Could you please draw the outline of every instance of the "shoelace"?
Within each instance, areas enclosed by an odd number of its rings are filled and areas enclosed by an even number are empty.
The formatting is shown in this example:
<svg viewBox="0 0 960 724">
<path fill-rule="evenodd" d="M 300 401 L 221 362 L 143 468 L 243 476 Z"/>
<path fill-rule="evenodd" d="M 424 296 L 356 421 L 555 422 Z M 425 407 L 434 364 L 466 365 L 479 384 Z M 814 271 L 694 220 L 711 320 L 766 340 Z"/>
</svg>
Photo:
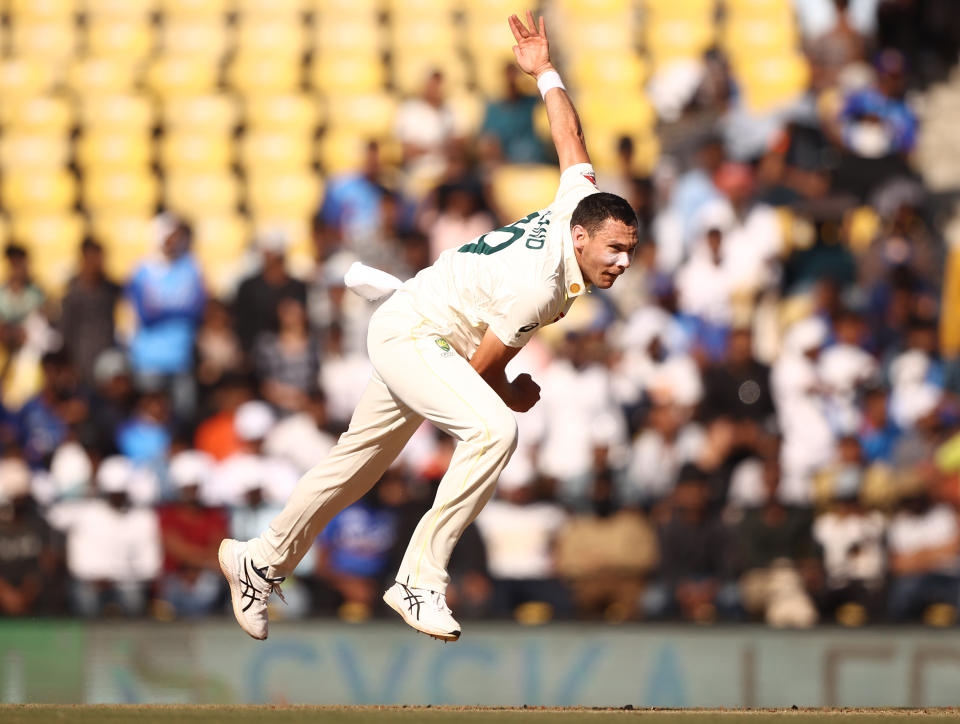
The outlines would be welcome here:
<svg viewBox="0 0 960 724">
<path fill-rule="evenodd" d="M 452 612 L 446 603 L 444 594 L 436 591 L 431 591 L 432 603 L 436 609 L 451 614 Z"/>
<path fill-rule="evenodd" d="M 262 602 L 267 603 L 271 593 L 276 593 L 280 600 L 286 605 L 288 604 L 283 593 L 279 582 L 268 582 L 268 586 L 263 592 Z"/>
</svg>

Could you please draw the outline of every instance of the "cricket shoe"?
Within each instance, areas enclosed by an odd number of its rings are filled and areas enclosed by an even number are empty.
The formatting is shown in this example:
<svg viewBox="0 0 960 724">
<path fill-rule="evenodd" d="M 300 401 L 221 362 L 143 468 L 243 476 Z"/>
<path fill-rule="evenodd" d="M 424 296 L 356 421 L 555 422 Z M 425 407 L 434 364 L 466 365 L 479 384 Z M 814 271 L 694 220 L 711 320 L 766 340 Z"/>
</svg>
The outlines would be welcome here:
<svg viewBox="0 0 960 724">
<path fill-rule="evenodd" d="M 224 539 L 219 546 L 218 555 L 221 570 L 229 585 L 234 615 L 243 630 L 255 639 L 264 640 L 268 635 L 268 607 L 267 603 L 271 593 L 276 592 L 281 599 L 285 601 L 279 585 L 285 578 L 267 578 L 266 567 L 259 568 L 254 565 L 249 555 L 247 543 L 231 539 Z"/>
<path fill-rule="evenodd" d="M 457 641 L 461 633 L 460 624 L 453 618 L 451 610 L 447 606 L 444 593 L 421 588 L 409 587 L 397 581 L 383 596 L 383 600 L 402 617 L 405 622 L 413 628 L 436 639 L 446 641 Z"/>
</svg>

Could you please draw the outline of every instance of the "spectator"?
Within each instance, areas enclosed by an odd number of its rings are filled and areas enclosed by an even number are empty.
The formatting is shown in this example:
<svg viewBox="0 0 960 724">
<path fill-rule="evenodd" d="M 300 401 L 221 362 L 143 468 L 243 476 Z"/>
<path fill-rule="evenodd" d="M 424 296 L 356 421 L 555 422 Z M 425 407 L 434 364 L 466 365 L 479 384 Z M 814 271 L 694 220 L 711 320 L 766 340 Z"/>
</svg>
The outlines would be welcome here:
<svg viewBox="0 0 960 724">
<path fill-rule="evenodd" d="M 241 347 L 245 350 L 252 350 L 261 334 L 268 332 L 276 332 L 278 328 L 278 308 L 283 299 L 294 299 L 305 305 L 307 297 L 306 285 L 301 281 L 290 276 L 286 268 L 286 251 L 289 241 L 283 231 L 269 231 L 258 236 L 254 244 L 260 253 L 261 267 L 257 273 L 245 279 L 239 286 L 233 305 L 233 314 Z"/>
<path fill-rule="evenodd" d="M 313 337 L 309 334 L 305 307 L 298 298 L 288 297 L 279 299 L 276 309 L 278 323 L 277 332 L 264 332 L 258 337 L 255 350 L 255 369 L 260 382 L 261 396 L 282 412 L 291 413 L 304 409 L 310 396 L 319 384 L 320 353 Z"/>
<path fill-rule="evenodd" d="M 879 373 L 879 367 L 874 357 L 863 349 L 866 325 L 862 316 L 850 310 L 844 310 L 834 322 L 835 343 L 825 348 L 818 361 L 818 374 L 823 383 L 828 407 L 828 415 L 836 427 L 846 430 L 856 430 L 861 424 L 860 408 L 857 402 L 857 393 L 864 386 L 876 380 Z"/>
<path fill-rule="evenodd" d="M 115 347 L 101 352 L 95 361 L 93 371 L 93 379 L 94 387 L 89 406 L 90 411 L 88 419 L 82 424 L 79 437 L 87 447 L 101 456 L 117 454 L 116 439 L 117 430 L 132 416 L 135 401 L 135 397 L 129 363 L 123 352 Z"/>
<path fill-rule="evenodd" d="M 614 490 L 610 476 L 598 476 L 594 483 L 592 512 L 572 515 L 559 532 L 556 547 L 557 573 L 571 589 L 575 601 L 578 616 L 590 618 L 601 616 L 606 619 L 617 622 L 637 618 L 639 614 L 637 603 L 647 575 L 656 565 L 659 554 L 655 532 L 647 517 L 635 510 L 616 510 L 614 503 Z"/>
<path fill-rule="evenodd" d="M 755 358 L 753 351 L 753 335 L 748 327 L 736 327 L 731 331 L 724 359 L 708 366 L 703 372 L 704 398 L 700 408 L 704 420 L 729 419 L 741 425 L 763 427 L 769 423 L 774 411 L 770 387 L 770 369 Z"/>
<path fill-rule="evenodd" d="M 516 614 L 521 605 L 531 603 L 546 604 L 542 617 L 567 617 L 573 612 L 570 594 L 557 577 L 558 573 L 555 566 L 555 542 L 565 523 L 566 515 L 560 505 L 543 498 L 539 489 L 541 481 L 525 482 L 518 480 L 511 486 L 500 485 L 495 499 L 489 502 L 480 513 L 476 522 L 487 551 L 489 571 L 494 581 L 493 612 L 501 617 Z"/>
<path fill-rule="evenodd" d="M 958 572 L 957 563 L 960 552 L 960 531 L 955 510 L 943 504 L 933 503 L 927 488 L 927 481 L 916 475 L 907 480 L 900 500 L 887 530 L 887 542 L 891 577 L 888 601 L 888 616 L 893 622 L 915 621 L 936 603 L 956 606 L 958 591 Z"/>
<path fill-rule="evenodd" d="M 886 388 L 878 385 L 869 387 L 863 392 L 863 403 L 862 421 L 859 432 L 859 438 L 866 462 L 892 463 L 895 448 L 901 433 L 900 429 L 892 420 L 889 413 L 889 394 Z"/>
<path fill-rule="evenodd" d="M 228 536 L 228 520 L 224 510 L 202 506 L 199 497 L 199 488 L 212 474 L 214 462 L 208 455 L 194 451 L 183 451 L 170 460 L 169 476 L 176 492 L 176 499 L 158 509 L 158 518 L 164 555 L 163 572 L 158 588 L 158 598 L 169 605 L 171 614 L 181 618 L 209 615 L 219 603 L 223 591 L 217 555 L 220 542 Z"/>
<path fill-rule="evenodd" d="M 63 612 L 59 583 L 65 579 L 62 571 L 63 557 L 63 542 L 43 518 L 30 496 L 31 472 L 23 460 L 18 458 L 5 458 L 0 463 L 0 616 L 35 616 L 41 614 L 59 614 Z"/>
<path fill-rule="evenodd" d="M 193 374 L 193 352 L 196 329 L 201 319 L 206 299 L 201 272 L 190 251 L 190 231 L 183 223 L 168 214 L 161 214 L 153 220 L 153 233 L 161 253 L 158 258 L 147 261 L 136 270 L 126 292 L 135 312 L 137 327 L 131 345 L 132 368 L 138 385 L 152 386 L 159 380 L 170 389 L 174 409 L 178 417 L 188 420 L 195 412 L 195 380 Z"/>
<path fill-rule="evenodd" d="M 121 288 L 105 275 L 102 245 L 87 237 L 81 245 L 81 259 L 79 271 L 70 281 L 61 304 L 62 308 L 59 327 L 64 349 L 71 360 L 80 381 L 87 386 L 93 386 L 95 379 L 95 362 L 101 353 L 115 345 L 114 324 L 115 308 L 121 294 Z"/>
<path fill-rule="evenodd" d="M 740 592 L 745 611 L 773 626 L 806 628 L 817 622 L 817 613 L 808 590 L 819 581 L 820 565 L 811 534 L 811 515 L 809 510 L 784 506 L 777 497 L 776 490 L 779 483 L 779 467 L 774 459 L 768 459 L 764 467 L 763 478 L 765 502 L 759 506 L 745 510 L 737 526 L 736 535 L 739 545 L 739 558 L 744 571 L 740 579 Z"/>
<path fill-rule="evenodd" d="M 466 183 L 456 183 L 442 186 L 437 190 L 438 206 L 437 214 L 430 224 L 429 240 L 431 263 L 445 250 L 458 248 L 467 242 L 489 231 L 497 225 L 490 212 L 485 209 L 482 191 L 478 186 Z"/>
<path fill-rule="evenodd" d="M 85 420 L 89 410 L 88 402 L 80 393 L 72 367 L 64 352 L 53 352 L 45 354 L 42 360 L 43 385 L 38 395 L 29 400 L 16 415 L 15 422 L 19 444 L 28 463 L 35 468 L 49 465 L 50 458 L 57 446 L 67 438 L 73 428 Z"/>
<path fill-rule="evenodd" d="M 381 228 L 381 199 L 385 192 L 384 175 L 379 143 L 371 139 L 366 145 L 361 167 L 358 171 L 334 176 L 328 182 L 322 205 L 314 221 L 315 236 L 325 237 L 327 231 L 334 237 L 328 241 L 324 238 L 324 246 L 333 245 L 359 236 L 368 237 L 371 231 Z M 334 250 L 325 248 L 318 259 L 322 262 Z"/>
<path fill-rule="evenodd" d="M 515 62 L 504 63 L 504 91 L 502 99 L 487 101 L 482 125 L 480 143 L 484 157 L 493 162 L 522 163 L 546 163 L 547 159 L 543 143 L 536 133 L 534 123 L 534 112 L 540 100 L 524 92 L 519 86 L 520 74 Z M 465 239 L 474 238 L 468 235 Z"/>
<path fill-rule="evenodd" d="M 238 336 L 234 330 L 229 307 L 219 300 L 210 300 L 206 307 L 202 324 L 198 330 L 196 338 L 197 380 L 203 392 L 204 402 L 211 391 L 228 375 L 242 372 L 244 368 L 244 357 Z"/>
<path fill-rule="evenodd" d="M 719 517 L 707 508 L 709 491 L 704 474 L 692 466 L 687 466 L 680 474 L 664 517 L 657 524 L 658 545 L 660 552 L 660 565 L 654 579 L 643 594 L 642 603 L 645 616 L 654 619 L 678 617 L 688 621 L 711 622 L 719 617 L 730 618 L 737 615 L 739 603 L 733 577 L 736 571 L 735 552 L 730 532 Z"/>
<path fill-rule="evenodd" d="M 244 445 L 237 435 L 234 422 L 237 409 L 244 403 L 252 399 L 253 395 L 250 383 L 241 375 L 227 375 L 211 393 L 211 402 L 215 413 L 202 421 L 197 428 L 194 441 L 195 448 L 210 455 L 217 461 L 221 461 L 233 454 L 241 451 Z"/>
<path fill-rule="evenodd" d="M 427 188 L 441 176 L 445 164 L 444 153 L 447 147 L 455 138 L 455 121 L 454 116 L 445 98 L 443 71 L 435 68 L 428 75 L 419 96 L 406 99 L 398 108 L 394 126 L 394 134 L 402 145 L 403 163 L 414 188 Z"/>
<path fill-rule="evenodd" d="M 320 382 L 327 404 L 330 425 L 333 430 L 345 430 L 355 407 L 368 383 L 372 372 L 372 367 L 367 357 L 360 353 L 345 349 L 343 328 L 338 324 L 334 324 L 329 327 L 323 346 L 324 356 L 320 376 Z"/>
<path fill-rule="evenodd" d="M 725 154 L 722 138 L 713 134 L 707 134 L 699 141 L 691 167 L 677 178 L 671 194 L 669 206 L 676 216 L 683 228 L 682 239 L 683 248 L 690 252 L 701 230 L 697 225 L 702 210 L 711 202 L 722 198 L 721 194 L 714 183 L 713 178 L 725 160 Z"/>
<path fill-rule="evenodd" d="M 9 346 L 11 335 L 16 336 L 15 331 L 31 313 L 40 310 L 45 300 L 43 292 L 33 281 L 29 266 L 29 257 L 26 248 L 17 244 L 8 244 L 4 253 L 7 264 L 6 280 L 0 287 L 0 320 L 6 326 L 5 337 Z"/>
<path fill-rule="evenodd" d="M 158 473 L 162 470 L 166 463 L 172 441 L 173 433 L 169 398 L 162 389 L 144 391 L 140 394 L 132 415 L 119 426 L 116 433 L 116 446 L 118 451 L 136 465 L 152 469 Z"/>
<path fill-rule="evenodd" d="M 277 422 L 267 435 L 264 444 L 264 450 L 268 456 L 286 459 L 296 467 L 301 475 L 325 458 L 336 441 L 328 430 L 328 420 L 325 395 L 321 390 L 315 389 L 308 398 L 302 411 L 289 415 Z"/>
<path fill-rule="evenodd" d="M 848 15 L 849 0 L 832 0 L 836 13 L 836 21 L 832 28 L 818 36 L 809 43 L 806 52 L 812 67 L 812 77 L 811 86 L 816 93 L 837 85 L 839 75 L 847 66 L 865 60 L 865 41 L 859 32 L 854 28 Z"/>
<path fill-rule="evenodd" d="M 149 599 L 149 587 L 160 573 L 162 561 L 160 534 L 156 513 L 152 509 L 133 507 L 128 492 L 135 476 L 134 468 L 124 457 L 109 457 L 101 463 L 96 476 L 98 495 L 93 498 L 61 504 L 50 513 L 53 525 L 66 533 L 67 567 L 73 581 L 73 606 L 78 615 L 89 617 L 117 613 L 129 616 L 138 616 L 146 613 Z"/>
</svg>

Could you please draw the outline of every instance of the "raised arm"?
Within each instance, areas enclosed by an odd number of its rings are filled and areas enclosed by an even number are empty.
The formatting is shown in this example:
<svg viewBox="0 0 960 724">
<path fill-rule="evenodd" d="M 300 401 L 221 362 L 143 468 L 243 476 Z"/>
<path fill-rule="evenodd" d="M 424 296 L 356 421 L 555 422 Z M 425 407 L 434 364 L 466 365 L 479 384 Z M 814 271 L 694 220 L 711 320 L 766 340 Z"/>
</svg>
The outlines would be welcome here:
<svg viewBox="0 0 960 724">
<path fill-rule="evenodd" d="M 552 137 L 557 151 L 561 172 L 573 165 L 589 161 L 579 117 L 568 94 L 562 87 L 552 87 L 543 94 Z M 556 71 L 550 60 L 549 47 L 543 17 L 539 17 L 539 25 L 535 22 L 532 12 L 527 11 L 527 25 L 513 14 L 508 21 L 517 43 L 513 49 L 519 68 L 539 81 L 547 73 Z"/>
</svg>

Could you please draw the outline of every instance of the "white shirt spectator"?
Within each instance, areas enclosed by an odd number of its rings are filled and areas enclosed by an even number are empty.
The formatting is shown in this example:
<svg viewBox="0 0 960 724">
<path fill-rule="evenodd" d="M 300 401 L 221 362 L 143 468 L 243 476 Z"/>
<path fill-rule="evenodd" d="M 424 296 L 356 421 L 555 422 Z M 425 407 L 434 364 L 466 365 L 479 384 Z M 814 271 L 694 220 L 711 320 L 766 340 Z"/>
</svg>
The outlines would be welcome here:
<svg viewBox="0 0 960 724">
<path fill-rule="evenodd" d="M 148 508 L 113 508 L 105 500 L 91 499 L 59 504 L 50 509 L 48 517 L 51 525 L 66 533 L 66 554 L 68 571 L 75 579 L 87 581 L 140 582 L 152 580 L 159 574 L 162 561 L 162 552 L 158 519 L 154 511 Z"/>
<path fill-rule="evenodd" d="M 648 429 L 637 436 L 632 446 L 630 461 L 627 471 L 627 487 L 625 494 L 629 501 L 646 501 L 662 499 L 672 491 L 679 472 L 684 464 L 694 462 L 701 453 L 706 437 L 703 431 L 698 425 L 688 424 L 679 431 L 674 441 L 668 441 L 658 430 Z"/>
<path fill-rule="evenodd" d="M 960 535 L 956 512 L 947 505 L 940 504 L 932 507 L 923 514 L 915 514 L 904 511 L 897 512 L 890 522 L 887 535 L 889 549 L 892 555 L 901 554 L 911 555 L 924 550 L 938 548 L 949 545 Z M 956 571 L 956 561 L 953 565 L 945 566 L 943 571 L 951 573 Z"/>
<path fill-rule="evenodd" d="M 348 423 L 370 379 L 373 369 L 365 354 L 355 353 L 348 353 L 343 355 L 324 357 L 321 368 L 320 381 L 326 399 L 327 411 L 331 421 L 344 425 Z"/>
<path fill-rule="evenodd" d="M 882 513 L 875 511 L 861 513 L 843 514 L 829 512 L 817 517 L 813 526 L 813 537 L 822 548 L 825 573 L 829 587 L 838 588 L 857 580 L 873 587 L 881 584 L 885 573 L 884 536 L 886 524 Z"/>
<path fill-rule="evenodd" d="M 282 505 L 291 494 L 299 478 L 298 469 L 290 462 L 284 458 L 262 456 L 246 453 L 238 453 L 227 458 L 219 464 L 207 484 L 201 487 L 200 494 L 203 503 L 210 506 L 233 506 L 241 504 L 243 496 L 250 487 L 261 487 L 264 492 L 264 498 L 270 503 Z"/>
<path fill-rule="evenodd" d="M 818 375 L 824 386 L 829 406 L 829 415 L 837 427 L 851 431 L 857 428 L 861 419 L 861 414 L 856 402 L 856 389 L 858 385 L 871 379 L 878 371 L 877 361 L 863 349 L 850 344 L 836 344 L 825 350 L 818 359 Z"/>
<path fill-rule="evenodd" d="M 540 580 L 552 578 L 555 573 L 552 552 L 553 541 L 567 517 L 560 506 L 547 502 L 518 505 L 501 500 L 491 500 L 477 518 L 478 528 L 485 544 L 489 571 L 493 577 L 501 579 L 533 579 Z"/>
<path fill-rule="evenodd" d="M 679 295 L 678 304 L 681 311 L 717 325 L 729 325 L 732 319 L 731 299 L 735 289 L 736 277 L 725 260 L 715 261 L 705 241 L 696 245 L 688 260 L 680 269 L 676 278 L 676 287 Z"/>
<path fill-rule="evenodd" d="M 751 208 L 744 219 L 736 221 L 725 233 L 723 239 L 723 255 L 724 265 L 729 271 L 735 289 L 758 289 L 776 281 L 776 275 L 771 264 L 783 250 L 783 236 L 780 221 L 776 211 L 768 205 L 758 204 Z"/>
<path fill-rule="evenodd" d="M 324 459 L 329 453 L 336 441 L 333 436 L 318 427 L 313 417 L 306 413 L 298 413 L 280 420 L 271 430 L 264 441 L 264 452 L 269 456 L 283 459 L 293 464 L 301 475 Z"/>
</svg>

